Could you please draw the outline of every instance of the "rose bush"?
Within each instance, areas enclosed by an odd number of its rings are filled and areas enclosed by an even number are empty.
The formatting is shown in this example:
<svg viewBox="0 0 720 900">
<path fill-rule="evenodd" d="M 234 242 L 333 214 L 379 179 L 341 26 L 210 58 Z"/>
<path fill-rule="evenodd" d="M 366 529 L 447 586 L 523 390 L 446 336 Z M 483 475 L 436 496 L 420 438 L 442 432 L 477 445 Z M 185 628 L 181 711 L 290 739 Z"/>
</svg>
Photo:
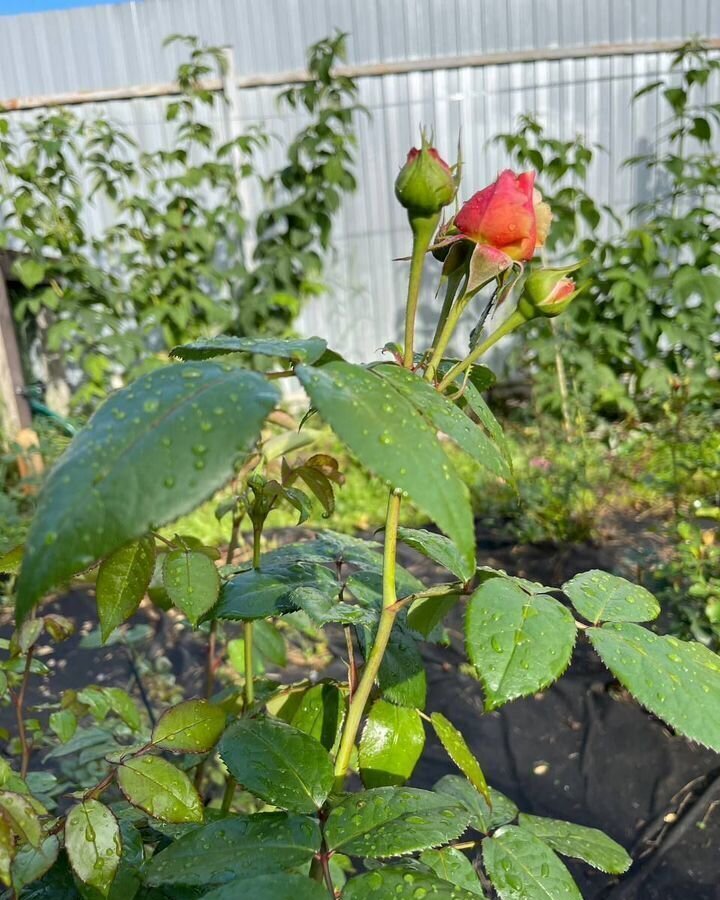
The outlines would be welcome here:
<svg viewBox="0 0 720 900">
<path fill-rule="evenodd" d="M 16 628 L 2 664 L 2 694 L 15 708 L 19 735 L 10 745 L 15 758 L 0 769 L 0 879 L 16 895 L 30 885 L 29 897 L 183 898 L 277 900 L 415 900 L 420 899 L 578 900 L 578 889 L 561 855 L 619 876 L 632 862 L 625 849 L 596 829 L 525 814 L 486 781 L 481 762 L 452 722 L 427 707 L 429 693 L 420 645 L 442 639 L 444 617 L 462 603 L 467 654 L 487 711 L 545 689 L 568 668 L 576 641 L 588 641 L 620 682 L 648 709 L 691 739 L 720 750 L 720 659 L 705 647 L 649 631 L 660 609 L 651 593 L 607 572 L 583 572 L 558 588 L 521 579 L 478 563 L 469 493 L 438 434 L 509 485 L 516 481 L 504 436 L 482 395 L 494 376 L 478 361 L 487 348 L 537 314 L 556 313 L 577 292 L 566 269 L 544 270 L 529 262 L 542 234 L 532 176 L 505 174 L 469 208 L 479 215 L 473 252 L 464 233 L 450 242 L 438 219 L 458 186 L 425 140 L 401 174 L 397 194 L 407 207 L 413 239 L 403 348 L 396 348 L 396 362 L 349 363 L 317 337 L 296 340 L 226 337 L 197 340 L 172 351 L 179 362 L 151 372 L 108 399 L 47 479 L 27 543 L 0 561 L 0 569 L 17 569 Z M 30 717 L 25 705 L 29 680 L 49 674 L 36 654 L 39 640 L 67 638 L 71 624 L 38 606 L 49 591 L 98 565 L 96 595 L 103 639 L 116 640 L 146 595 L 207 636 L 207 694 L 144 718 L 124 691 L 98 685 L 48 701 Z M 275 509 L 290 504 L 304 521 L 314 501 L 331 517 L 342 477 L 334 458 L 311 450 L 316 437 L 303 426 L 311 412 L 321 417 L 362 464 L 388 486 L 382 545 L 323 530 L 317 537 L 263 552 L 262 534 Z M 342 629 L 347 677 L 293 682 L 261 678 L 263 663 L 283 667 L 287 621 L 298 627 Z M 230 526 L 225 558 L 190 535 L 165 536 L 156 530 L 194 508 L 229 481 L 233 485 L 216 512 Z M 437 245 L 447 247 L 442 272 L 445 294 L 431 346 L 414 352 L 414 329 L 422 270 Z M 48 714 L 65 758 L 76 759 L 74 791 L 60 799 L 40 776 L 37 751 L 49 745 L 36 716 Z M 448 342 L 469 303 L 485 316 L 503 301 L 511 311 L 486 337 L 481 327 L 462 360 L 446 358 Z M 408 786 L 430 730 L 448 755 L 448 772 L 430 791 Z M 399 542 L 415 548 L 447 573 L 441 584 L 425 585 L 396 562 Z M 282 409 L 277 379 L 297 377 L 307 395 L 310 409 L 298 425 Z M 121 720 L 102 747 L 83 725 L 90 718 Z M 433 525 L 432 530 L 400 526 L 401 507 L 415 505 Z M 218 684 L 218 661 L 230 654 L 243 681 Z M 246 518 L 252 527 L 251 560 L 237 561 L 240 526 Z M 477 247 L 507 256 L 511 265 L 492 272 Z M 259 354 L 277 362 L 269 373 L 254 372 L 246 362 Z M 89 747 L 93 774 L 79 765 Z"/>
</svg>

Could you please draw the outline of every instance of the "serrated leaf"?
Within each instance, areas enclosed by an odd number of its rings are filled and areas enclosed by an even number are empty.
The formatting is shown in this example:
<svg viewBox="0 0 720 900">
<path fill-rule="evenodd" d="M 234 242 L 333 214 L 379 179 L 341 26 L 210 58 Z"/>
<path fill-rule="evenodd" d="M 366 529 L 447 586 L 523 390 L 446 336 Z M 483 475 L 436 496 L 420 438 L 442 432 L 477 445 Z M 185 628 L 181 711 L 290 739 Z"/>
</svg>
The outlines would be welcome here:
<svg viewBox="0 0 720 900">
<path fill-rule="evenodd" d="M 96 599 L 102 639 L 106 641 L 112 631 L 135 613 L 150 584 L 155 564 L 155 547 L 153 538 L 145 536 L 139 540 L 130 542 L 117 550 L 104 560 L 99 569 L 96 584 Z"/>
<path fill-rule="evenodd" d="M 395 389 L 400 393 L 438 430 L 446 434 L 454 443 L 474 460 L 495 474 L 509 481 L 512 473 L 505 459 L 488 435 L 455 404 L 422 378 L 401 366 L 384 363 L 373 368 L 383 377 L 389 380 Z"/>
<path fill-rule="evenodd" d="M 529 831 L 555 851 L 563 855 L 580 859 L 601 871 L 612 874 L 622 874 L 631 866 L 632 859 L 622 846 L 598 829 L 582 826 L 563 821 L 524 814 L 520 814 L 518 821 L 522 828 Z"/>
<path fill-rule="evenodd" d="M 489 790 L 484 774 L 479 763 L 468 746 L 463 736 L 447 718 L 438 712 L 434 712 L 431 716 L 431 724 L 439 740 L 452 760 L 458 767 L 477 791 L 490 803 L 492 802 L 490 797 Z"/>
<path fill-rule="evenodd" d="M 242 896 L 252 900 L 328 900 L 328 892 L 325 886 L 305 876 L 284 873 L 263 875 L 255 878 L 238 880 L 203 895 L 203 900 L 237 900 Z"/>
<path fill-rule="evenodd" d="M 320 848 L 321 836 L 317 820 L 303 816 L 290 816 L 284 813 L 262 813 L 250 816 L 233 816 L 210 823 L 183 836 L 153 857 L 147 865 L 147 880 L 150 885 L 175 884 L 199 885 L 203 886 L 221 884 L 232 879 L 265 874 L 269 871 L 296 868 L 308 863 Z"/>
<path fill-rule="evenodd" d="M 68 814 L 65 823 L 65 846 L 73 871 L 82 882 L 96 888 L 103 897 L 108 895 L 119 864 L 122 850 L 119 824 L 113 813 L 99 801 L 90 799 L 82 802 L 73 807 Z"/>
<path fill-rule="evenodd" d="M 250 792 L 279 808 L 302 813 L 316 812 L 327 799 L 333 784 L 333 767 L 328 753 L 319 741 L 279 720 L 265 719 L 242 719 L 232 725 L 225 733 L 220 743 L 220 755 L 233 777 Z"/>
<path fill-rule="evenodd" d="M 235 459 L 245 453 L 260 431 L 263 420 L 280 397 L 276 387 L 257 374 L 236 367 L 210 363 L 173 365 L 150 373 L 108 399 L 78 435 L 45 482 L 28 539 L 18 584 L 17 615 L 21 621 L 46 590 L 79 572 L 133 540 L 195 508 L 232 476 Z"/>
<path fill-rule="evenodd" d="M 469 565 L 452 542 L 444 536 L 422 529 L 416 529 L 402 527 L 398 528 L 398 536 L 404 543 L 445 568 L 457 576 L 462 581 L 467 583 L 474 574 L 476 565 Z"/>
<path fill-rule="evenodd" d="M 247 353 L 288 359 L 294 362 L 312 364 L 324 354 L 327 348 L 326 340 L 318 337 L 312 337 L 305 339 L 282 339 L 224 336 L 202 339 L 174 348 L 171 352 L 171 356 L 184 360 L 201 360 L 233 353 Z"/>
<path fill-rule="evenodd" d="M 202 802 L 196 790 L 186 774 L 162 758 L 153 756 L 144 756 L 127 760 L 118 767 L 117 774 L 118 783 L 127 800 L 133 805 L 162 821 L 177 823 L 203 821 L 203 807 Z"/>
<path fill-rule="evenodd" d="M 325 835 L 329 849 L 353 856 L 380 858 L 407 854 L 441 845 L 460 836 L 468 825 L 469 813 L 446 795 L 423 790 L 401 787 L 382 787 L 346 796 L 331 812 L 326 822 Z"/>
<path fill-rule="evenodd" d="M 424 708 L 427 696 L 427 679 L 424 663 L 415 639 L 400 622 L 396 622 L 392 632 L 378 672 L 378 686 L 384 698 L 397 705 L 413 708 Z M 374 642 L 374 629 L 360 628 L 357 633 L 364 651 Z"/>
<path fill-rule="evenodd" d="M 263 554 L 262 559 L 263 564 L 272 565 L 280 564 L 284 565 L 299 562 L 322 564 L 334 566 L 343 563 L 348 563 L 363 569 L 367 568 L 373 571 L 381 571 L 383 562 L 381 545 L 375 541 L 362 539 L 330 530 L 319 531 L 315 539 L 300 541 L 282 546 Z"/>
<path fill-rule="evenodd" d="M 491 437 L 506 463 L 510 474 L 510 480 L 513 485 L 515 478 L 513 470 L 512 455 L 502 427 L 490 409 L 486 401 L 471 382 L 465 384 L 461 402 L 467 404 Z M 463 380 L 461 375 L 456 383 L 460 388 Z"/>
<path fill-rule="evenodd" d="M 568 870 L 552 850 L 532 834 L 516 826 L 507 826 L 492 838 L 485 838 L 482 845 L 484 867 L 501 900 L 554 900 L 559 897 L 565 900 L 582 900 L 581 894 Z"/>
<path fill-rule="evenodd" d="M 434 786 L 435 791 L 447 794 L 463 805 L 471 815 L 470 826 L 481 833 L 486 834 L 495 829 L 510 822 L 516 817 L 518 810 L 515 804 L 508 798 L 493 788 L 489 788 L 490 798 L 493 806 L 489 806 L 486 800 L 464 777 L 453 775 L 445 775 Z"/>
<path fill-rule="evenodd" d="M 36 811 L 29 797 L 12 791 L 2 790 L 0 794 L 0 815 L 7 823 L 15 834 L 23 840 L 35 847 L 39 847 L 42 840 L 42 828 Z"/>
<path fill-rule="evenodd" d="M 699 643 L 682 641 L 670 636 L 658 636 L 639 625 L 627 623 L 616 623 L 587 629 L 586 633 L 606 666 L 640 703 L 680 733 L 720 752 L 720 657 Z"/>
<path fill-rule="evenodd" d="M 20 848 L 12 863 L 11 869 L 13 887 L 18 894 L 26 886 L 42 877 L 53 865 L 58 857 L 59 849 L 59 840 L 57 836 L 51 835 L 43 840 L 39 847 L 25 846 Z"/>
<path fill-rule="evenodd" d="M 538 691 L 558 678 L 569 665 L 576 635 L 576 628 L 572 615 L 558 600 L 543 594 L 529 595 L 516 584 L 501 578 L 492 578 L 477 589 L 469 601 L 465 628 L 467 652 L 483 683 L 487 710 L 495 709 L 510 700 Z"/>
<path fill-rule="evenodd" d="M 431 900 L 476 900 L 477 895 L 442 879 L 436 875 L 396 866 L 388 866 L 351 879 L 343 891 L 342 896 L 343 900 L 402 900 L 416 900 L 421 897 Z"/>
<path fill-rule="evenodd" d="M 201 552 L 191 550 L 175 549 L 166 554 L 163 566 L 163 585 L 173 604 L 185 614 L 193 626 L 197 625 L 202 616 L 212 608 L 217 601 L 220 589 L 220 577 L 214 562 Z"/>
<path fill-rule="evenodd" d="M 250 620 L 280 615 L 295 611 L 300 607 L 293 601 L 293 593 L 302 588 L 309 588 L 334 603 L 337 599 L 339 589 L 336 576 L 323 566 L 307 563 L 297 563 L 289 566 L 278 564 L 262 565 L 260 569 L 251 569 L 237 574 L 223 584 L 215 615 L 219 619 Z"/>
<path fill-rule="evenodd" d="M 220 707 L 212 704 L 205 700 L 186 700 L 165 711 L 159 719 L 152 733 L 152 743 L 157 747 L 177 753 L 201 753 L 209 751 L 218 741 L 225 727 L 226 721 L 226 714 Z"/>
<path fill-rule="evenodd" d="M 660 612 L 660 607 L 656 599 L 648 590 L 625 579 L 600 570 L 591 570 L 576 576 L 562 586 L 562 590 L 568 597 L 579 614 L 595 625 L 602 622 L 643 622 L 656 619 Z"/>
<path fill-rule="evenodd" d="M 362 367 L 337 360 L 317 369 L 300 365 L 295 372 L 321 415 L 366 468 L 388 482 L 393 487 L 406 492 L 413 503 L 433 520 L 457 545 L 462 556 L 470 563 L 474 559 L 475 545 L 473 521 L 467 489 L 438 442 L 434 428 L 428 425 L 417 409 L 386 380 Z"/>
<path fill-rule="evenodd" d="M 425 742 L 425 733 L 422 720 L 417 710 L 398 706 L 380 699 L 373 704 L 368 715 L 359 745 L 359 756 L 360 774 L 364 785 L 369 788 L 403 784 L 410 778 L 421 755 Z"/>
<path fill-rule="evenodd" d="M 459 887 L 475 896 L 486 897 L 479 880 L 478 875 L 469 859 L 460 851 L 452 847 L 447 847 L 437 850 L 426 850 L 420 856 L 420 862 L 432 869 L 434 873 L 444 880 Z"/>
<path fill-rule="evenodd" d="M 325 682 L 314 685 L 304 692 L 289 724 L 320 742 L 327 751 L 331 752 L 338 742 L 346 713 L 346 700 L 342 691 L 334 684 Z"/>
</svg>

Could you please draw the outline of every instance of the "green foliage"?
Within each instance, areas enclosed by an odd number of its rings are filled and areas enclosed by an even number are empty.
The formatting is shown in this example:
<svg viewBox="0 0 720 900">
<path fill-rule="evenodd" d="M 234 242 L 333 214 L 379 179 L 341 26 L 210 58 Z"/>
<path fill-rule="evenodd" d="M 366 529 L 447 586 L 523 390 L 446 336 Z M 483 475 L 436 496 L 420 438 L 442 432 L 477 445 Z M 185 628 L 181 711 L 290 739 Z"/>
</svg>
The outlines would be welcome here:
<svg viewBox="0 0 720 900">
<path fill-rule="evenodd" d="M 3 222 L 0 246 L 11 246 L 25 254 L 15 265 L 23 290 L 16 300 L 16 314 L 30 335 L 41 311 L 50 325 L 40 337 L 47 357 L 81 369 L 85 381 L 74 401 L 91 406 L 118 380 L 154 365 L 147 355 L 226 329 L 244 335 L 287 332 L 304 299 L 322 292 L 323 257 L 332 242 L 332 221 L 344 193 L 354 190 L 353 157 L 356 86 L 350 78 L 333 75 L 333 66 L 345 56 L 345 36 L 339 34 L 309 48 L 307 82 L 280 95 L 280 107 L 304 114 L 306 122 L 288 145 L 284 163 L 261 176 L 268 136 L 256 128 L 225 141 L 218 125 L 228 98 L 205 87 L 207 78 L 224 76 L 225 58 L 221 49 L 201 46 L 195 38 L 175 36 L 188 52 L 176 75 L 181 92 L 164 110 L 171 133 L 166 146 L 143 152 L 117 123 L 105 118 L 80 118 L 65 108 L 49 112 L 16 127 L 10 113 L 0 118 L 0 204 Z M 267 207 L 252 221 L 241 198 L 251 183 L 263 191 Z M 89 211 L 99 204 L 109 208 L 111 225 L 99 231 L 90 224 Z M 253 243 L 252 258 L 247 255 L 244 241 Z"/>
<path fill-rule="evenodd" d="M 580 859 L 602 871 L 614 874 L 622 874 L 630 867 L 631 858 L 623 848 L 599 830 L 556 820 L 521 813 L 518 819 L 520 826 L 533 834 L 558 853 Z"/>
<path fill-rule="evenodd" d="M 417 710 L 396 705 L 379 698 L 373 705 L 368 714 L 359 746 L 359 762 L 360 774 L 364 785 L 369 788 L 404 784 L 411 776 L 424 748 L 425 734 L 421 718 Z"/>
<path fill-rule="evenodd" d="M 568 898 L 568 900 L 581 900 L 581 896 L 568 870 L 555 854 L 545 843 L 528 831 L 516 826 L 505 826 L 500 832 L 483 840 L 483 861 L 489 876 L 501 900 L 545 900 L 548 896 Z"/>
</svg>

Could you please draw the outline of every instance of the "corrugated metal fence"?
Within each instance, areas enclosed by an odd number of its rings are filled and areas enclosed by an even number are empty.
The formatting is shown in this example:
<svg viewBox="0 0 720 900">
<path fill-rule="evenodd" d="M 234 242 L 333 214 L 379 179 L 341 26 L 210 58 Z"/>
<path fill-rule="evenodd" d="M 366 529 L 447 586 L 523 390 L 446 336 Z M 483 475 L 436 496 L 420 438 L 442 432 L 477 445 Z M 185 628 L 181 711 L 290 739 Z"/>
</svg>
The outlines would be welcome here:
<svg viewBox="0 0 720 900">
<path fill-rule="evenodd" d="M 350 33 L 348 62 L 359 78 L 360 100 L 372 114 L 359 120 L 359 191 L 345 202 L 336 228 L 336 250 L 328 275 L 330 294 L 307 307 L 300 320 L 301 331 L 329 334 L 333 346 L 353 359 L 369 358 L 388 338 L 399 336 L 406 266 L 391 260 L 408 252 L 408 234 L 403 214 L 392 197 L 392 181 L 421 123 L 433 127 L 437 145 L 452 158 L 460 129 L 466 158 L 465 195 L 487 183 L 508 162 L 500 148 L 489 141 L 499 132 L 511 129 L 520 113 L 533 113 L 557 136 L 571 137 L 578 133 L 601 147 L 588 181 L 588 190 L 599 200 L 621 210 L 643 198 L 648 185 L 618 166 L 624 158 L 647 149 L 658 128 L 658 107 L 654 96 L 631 105 L 633 91 L 669 68 L 671 46 L 693 36 L 720 38 L 720 3 L 715 0 L 262 0 L 141 0 L 131 3 L 0 19 L 0 102 L 12 100 L 19 108 L 41 105 L 48 94 L 118 90 L 133 85 L 161 85 L 151 93 L 161 94 L 180 59 L 180 48 L 161 49 L 163 39 L 172 33 L 196 34 L 206 43 L 231 46 L 241 89 L 235 125 L 240 130 L 257 121 L 282 138 L 291 134 L 297 122 L 278 113 L 274 100 L 285 75 L 302 68 L 306 46 L 339 28 Z M 125 125 L 140 143 L 151 147 L 163 139 L 165 97 L 88 102 L 78 107 L 90 116 L 100 111 Z"/>
</svg>

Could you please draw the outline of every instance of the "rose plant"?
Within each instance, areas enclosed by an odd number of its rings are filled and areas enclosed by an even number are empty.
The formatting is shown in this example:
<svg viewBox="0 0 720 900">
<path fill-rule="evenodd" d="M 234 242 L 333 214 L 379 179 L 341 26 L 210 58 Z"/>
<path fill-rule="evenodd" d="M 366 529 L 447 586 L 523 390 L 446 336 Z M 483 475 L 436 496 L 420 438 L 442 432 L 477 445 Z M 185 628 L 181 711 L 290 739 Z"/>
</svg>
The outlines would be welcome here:
<svg viewBox="0 0 720 900">
<path fill-rule="evenodd" d="M 691 739 L 720 750 L 720 659 L 705 647 L 648 630 L 660 607 L 649 592 L 607 572 L 587 571 L 558 588 L 520 579 L 478 564 L 469 496 L 438 433 L 501 479 L 515 479 L 502 431 L 482 395 L 494 377 L 479 361 L 491 345 L 532 318 L 560 313 L 578 291 L 567 268 L 544 270 L 531 261 L 547 230 L 549 211 L 534 188 L 534 174 L 505 172 L 442 223 L 443 211 L 455 201 L 459 175 L 424 138 L 397 177 L 396 195 L 407 211 L 413 237 L 403 346 L 390 345 L 395 361 L 349 363 L 318 339 L 216 337 L 175 348 L 177 362 L 146 375 L 107 399 L 47 479 L 27 544 L 1 562 L 6 569 L 17 568 L 16 629 L 2 664 L 2 689 L 18 713 L 17 761 L 0 771 L 0 878 L 14 895 L 49 897 L 55 884 L 64 896 L 280 900 L 499 897 L 504 900 L 569 899 L 581 896 L 561 856 L 620 875 L 632 862 L 623 848 L 595 829 L 526 814 L 486 782 L 481 763 L 451 720 L 426 708 L 427 689 L 420 644 L 437 638 L 444 617 L 458 604 L 465 604 L 465 645 L 488 711 L 550 686 L 568 667 L 576 640 L 589 641 L 618 680 L 648 709 Z M 144 725 L 126 694 L 96 686 L 67 699 L 51 713 L 56 734 L 92 711 L 121 718 L 127 728 L 98 762 L 102 771 L 51 812 L 34 786 L 34 726 L 23 706 L 29 678 L 43 673 L 33 653 L 42 630 L 61 640 L 71 626 L 38 605 L 49 591 L 99 564 L 95 591 L 103 639 L 111 639 L 148 593 L 157 604 L 175 607 L 208 638 L 208 696 L 172 705 L 150 728 Z M 330 517 L 341 475 L 332 456 L 309 452 L 313 434 L 281 412 L 278 379 L 297 377 L 308 396 L 310 412 L 325 421 L 363 466 L 387 484 L 387 512 L 381 544 L 327 532 L 262 553 L 261 537 L 269 516 L 284 503 L 306 518 L 312 494 Z M 273 653 L 272 623 L 300 614 L 315 625 L 345 630 L 348 679 L 278 684 L 257 677 L 258 658 Z M 224 566 L 216 563 L 219 553 L 189 536 L 165 537 L 156 530 L 199 505 L 229 481 L 218 515 L 232 522 Z M 431 347 L 415 349 L 414 329 L 423 269 L 432 256 L 440 260 L 444 297 Z M 215 686 L 217 663 L 227 622 L 242 622 L 243 691 Z M 407 787 L 430 729 L 448 752 L 448 773 L 430 791 Z M 405 542 L 448 572 L 444 583 L 425 586 L 397 563 L 398 543 Z M 448 359 L 445 351 L 463 313 L 472 308 L 479 321 L 464 359 Z M 413 503 L 437 530 L 401 528 L 400 509 Z M 252 533 L 252 561 L 235 565 L 239 528 L 247 517 Z M 247 367 L 259 355 L 280 362 L 264 375 Z M 222 798 L 212 790 L 219 759 L 222 764 Z M 500 323 L 486 335 L 490 312 Z"/>
</svg>

